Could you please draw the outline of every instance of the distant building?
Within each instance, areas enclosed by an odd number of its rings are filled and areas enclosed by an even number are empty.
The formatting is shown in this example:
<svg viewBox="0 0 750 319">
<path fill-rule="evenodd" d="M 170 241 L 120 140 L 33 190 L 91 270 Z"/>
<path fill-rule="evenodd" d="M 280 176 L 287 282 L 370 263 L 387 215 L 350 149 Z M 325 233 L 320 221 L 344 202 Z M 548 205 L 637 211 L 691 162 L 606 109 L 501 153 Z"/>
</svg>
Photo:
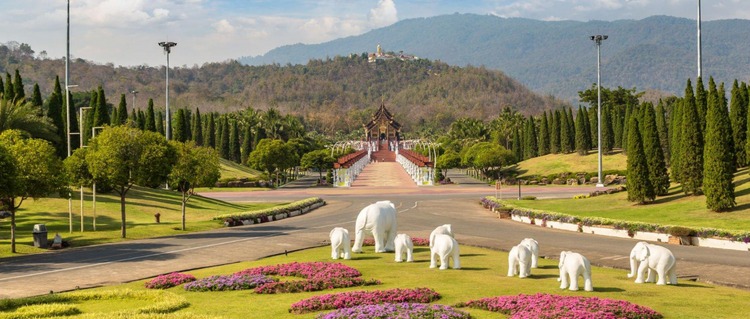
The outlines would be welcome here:
<svg viewBox="0 0 750 319">
<path fill-rule="evenodd" d="M 368 56 L 368 62 L 373 63 L 379 60 L 387 60 L 398 59 L 402 61 L 408 61 L 417 60 L 420 58 L 412 55 L 404 54 L 401 50 L 398 54 L 384 53 L 381 47 L 378 43 L 377 48 L 375 53 L 370 53 Z"/>
</svg>

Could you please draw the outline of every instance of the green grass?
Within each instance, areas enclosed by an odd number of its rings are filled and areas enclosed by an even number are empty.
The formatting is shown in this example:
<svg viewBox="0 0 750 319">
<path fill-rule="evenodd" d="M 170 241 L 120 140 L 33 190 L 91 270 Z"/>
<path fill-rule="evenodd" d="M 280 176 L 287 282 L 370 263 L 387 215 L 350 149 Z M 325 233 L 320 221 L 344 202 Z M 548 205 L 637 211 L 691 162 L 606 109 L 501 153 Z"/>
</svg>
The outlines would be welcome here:
<svg viewBox="0 0 750 319">
<path fill-rule="evenodd" d="M 532 270 L 531 278 L 507 277 L 507 253 L 474 247 L 461 246 L 461 270 L 445 270 L 429 269 L 429 250 L 425 247 L 415 247 L 415 263 L 394 263 L 392 254 L 373 254 L 373 247 L 365 247 L 365 254 L 355 254 L 353 260 L 339 261 L 361 271 L 365 279 L 375 278 L 382 281 L 382 285 L 293 294 L 260 295 L 247 291 L 221 292 L 187 292 L 180 286 L 167 290 L 188 299 L 190 306 L 175 313 L 185 312 L 227 318 L 313 318 L 316 314 L 298 315 L 287 313 L 291 304 L 314 295 L 356 290 L 427 287 L 435 290 L 443 296 L 437 303 L 449 305 L 464 301 L 490 296 L 543 293 L 616 299 L 625 300 L 654 309 L 668 318 L 741 318 L 746 316 L 746 309 L 742 306 L 750 296 L 750 292 L 726 287 L 720 287 L 683 280 L 676 286 L 657 286 L 653 284 L 636 284 L 626 276 L 627 270 L 593 267 L 594 292 L 559 290 L 557 260 L 539 259 L 540 268 Z M 329 261 L 330 247 L 321 247 L 254 261 L 197 270 L 188 272 L 199 278 L 220 274 L 227 274 L 251 267 L 299 261 Z M 79 308 L 85 311 L 120 311 L 139 306 L 128 300 L 82 302 Z M 125 289 L 144 290 L 144 280 L 95 290 Z M 474 309 L 464 309 L 477 318 L 503 318 L 502 315 Z"/>
<path fill-rule="evenodd" d="M 225 159 L 220 159 L 220 165 L 221 179 L 225 179 L 244 178 L 258 178 L 261 174 L 261 172 Z"/>
<path fill-rule="evenodd" d="M 537 175 L 544 176 L 552 174 L 571 172 L 573 173 L 586 172 L 598 172 L 598 156 L 596 150 L 585 156 L 578 155 L 577 153 L 565 154 L 551 154 L 534 158 L 520 162 L 517 167 L 523 176 Z M 627 156 L 618 151 L 617 153 L 602 156 L 602 165 L 605 170 L 627 170 Z"/>
<path fill-rule="evenodd" d="M 74 246 L 80 246 L 122 241 L 120 234 L 120 209 L 119 196 L 114 193 L 108 194 L 97 193 L 96 209 L 96 231 L 93 231 L 93 217 L 92 200 L 90 190 L 85 189 L 84 204 L 84 233 L 80 232 L 80 211 L 81 205 L 79 192 L 73 192 L 73 233 L 69 232 L 68 200 L 58 198 L 47 198 L 25 201 L 17 213 L 16 223 L 17 235 L 16 240 L 18 253 L 23 254 L 41 252 L 45 250 L 33 247 L 32 229 L 34 224 L 46 224 L 50 241 L 57 232 Z M 134 187 L 126 195 L 127 239 L 151 238 L 186 233 L 181 230 L 181 194 L 175 191 Z M 211 220 L 214 216 L 229 213 L 262 209 L 289 203 L 229 203 L 195 195 L 187 202 L 186 217 L 187 223 L 186 227 L 189 232 L 208 230 L 223 227 L 221 223 Z M 0 232 L 0 257 L 10 256 L 10 244 L 9 219 L 4 219 L 0 225 L 4 228 Z M 155 222 L 154 213 L 160 213 L 161 224 Z"/>
<path fill-rule="evenodd" d="M 676 225 L 694 228 L 708 227 L 742 232 L 750 230 L 750 178 L 747 167 L 735 174 L 735 190 L 737 207 L 729 212 L 721 213 L 712 212 L 705 207 L 705 196 L 684 195 L 680 186 L 673 186 L 667 196 L 659 197 L 652 203 L 640 205 L 627 201 L 627 193 L 623 192 L 583 199 L 550 199 L 530 201 L 504 200 L 515 206 L 567 214 L 582 217 L 598 217 L 635 222 L 651 223 L 665 225 Z"/>
</svg>

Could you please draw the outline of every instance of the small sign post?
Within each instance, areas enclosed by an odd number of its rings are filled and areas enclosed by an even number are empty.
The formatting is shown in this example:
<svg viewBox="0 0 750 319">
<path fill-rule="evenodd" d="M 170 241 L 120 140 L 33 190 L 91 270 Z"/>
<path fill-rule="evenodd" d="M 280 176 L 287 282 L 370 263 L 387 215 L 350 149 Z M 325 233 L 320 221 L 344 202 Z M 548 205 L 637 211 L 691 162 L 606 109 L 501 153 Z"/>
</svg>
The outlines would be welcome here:
<svg viewBox="0 0 750 319">
<path fill-rule="evenodd" d="M 495 198 L 498 199 L 499 199 L 498 196 L 498 191 L 501 190 L 501 184 L 500 180 L 497 180 L 495 184 Z"/>
</svg>

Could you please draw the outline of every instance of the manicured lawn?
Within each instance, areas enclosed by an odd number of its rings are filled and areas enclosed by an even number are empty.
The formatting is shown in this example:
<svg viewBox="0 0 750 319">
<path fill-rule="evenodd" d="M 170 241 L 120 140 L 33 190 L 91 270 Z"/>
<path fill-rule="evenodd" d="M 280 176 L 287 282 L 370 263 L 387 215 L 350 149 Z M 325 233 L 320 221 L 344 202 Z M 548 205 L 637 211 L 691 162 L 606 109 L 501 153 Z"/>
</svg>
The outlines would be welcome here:
<svg viewBox="0 0 750 319">
<path fill-rule="evenodd" d="M 221 177 L 222 179 L 231 178 L 258 178 L 261 174 L 261 172 L 225 159 L 220 159 L 220 164 Z"/>
<path fill-rule="evenodd" d="M 577 153 L 565 154 L 551 154 L 534 158 L 520 162 L 517 167 L 523 176 L 534 175 L 546 176 L 552 174 L 570 172 L 574 173 L 585 172 L 598 172 L 598 157 L 596 149 L 585 156 L 578 155 Z M 627 170 L 627 156 L 619 152 L 609 155 L 603 155 L 602 159 L 604 170 Z"/>
<path fill-rule="evenodd" d="M 69 224 L 68 201 L 60 198 L 44 198 L 37 200 L 27 199 L 17 213 L 17 250 L 20 254 L 41 252 L 43 250 L 33 247 L 32 231 L 34 224 L 45 224 L 49 232 L 48 237 L 50 241 L 57 232 L 74 246 L 79 246 L 121 241 L 120 230 L 120 198 L 115 193 L 105 194 L 98 193 L 96 204 L 96 231 L 93 231 L 93 214 L 91 193 L 89 189 L 84 189 L 84 230 L 82 234 L 80 213 L 81 205 L 79 192 L 73 192 L 73 232 L 69 233 Z M 126 196 L 127 239 L 133 239 L 166 236 L 182 233 L 181 226 L 181 193 L 174 191 L 133 187 Z M 286 203 L 228 203 L 195 195 L 187 203 L 186 217 L 187 223 L 187 231 L 199 231 L 224 227 L 220 223 L 211 220 L 214 216 L 227 213 L 247 211 L 266 208 Z M 0 221 L 0 257 L 10 256 L 10 244 L 9 217 Z M 155 213 L 160 213 L 160 224 L 155 222 Z"/>
<path fill-rule="evenodd" d="M 505 295 L 548 293 L 569 296 L 597 297 L 624 300 L 651 308 L 669 318 L 746 318 L 746 310 L 744 305 L 750 296 L 750 292 L 683 280 L 676 286 L 657 286 L 653 284 L 636 284 L 626 276 L 627 271 L 593 267 L 594 292 L 559 290 L 557 261 L 540 259 L 540 269 L 534 269 L 530 278 L 507 277 L 507 253 L 474 247 L 461 246 L 461 270 L 445 270 L 429 269 L 428 247 L 415 247 L 415 263 L 394 263 L 392 253 L 374 255 L 372 246 L 365 246 L 365 254 L 355 254 L 353 260 L 339 261 L 360 271 L 365 279 L 377 279 L 381 281 L 381 285 L 291 294 L 257 294 L 250 291 L 215 292 L 187 292 L 180 286 L 166 290 L 188 299 L 190 306 L 174 314 L 189 313 L 227 318 L 313 318 L 317 313 L 298 315 L 287 312 L 291 304 L 312 296 L 344 291 L 426 287 L 433 289 L 443 296 L 436 303 L 450 305 L 478 298 Z M 322 247 L 268 258 L 261 260 L 192 271 L 188 272 L 199 278 L 220 274 L 228 274 L 255 266 L 308 261 L 330 261 L 330 247 Z M 81 302 L 79 308 L 85 312 L 107 312 L 125 310 L 135 307 L 143 307 L 127 300 Z M 95 291 L 129 288 L 135 290 L 144 290 L 144 280 L 126 284 L 96 289 Z M 469 312 L 476 318 L 505 318 L 502 314 L 472 309 L 461 309 Z"/>
<path fill-rule="evenodd" d="M 598 217 L 639 222 L 667 225 L 677 225 L 695 228 L 708 227 L 742 232 L 750 230 L 750 178 L 747 168 L 735 173 L 735 190 L 737 207 L 728 212 L 720 213 L 713 212 L 707 209 L 705 203 L 705 196 L 687 196 L 683 194 L 680 186 L 673 186 L 670 190 L 669 195 L 657 198 L 655 202 L 643 205 L 638 205 L 628 201 L 626 192 L 583 199 L 550 199 L 529 201 L 525 200 L 505 200 L 510 204 L 521 207 L 536 209 L 567 214 L 584 217 Z"/>
</svg>

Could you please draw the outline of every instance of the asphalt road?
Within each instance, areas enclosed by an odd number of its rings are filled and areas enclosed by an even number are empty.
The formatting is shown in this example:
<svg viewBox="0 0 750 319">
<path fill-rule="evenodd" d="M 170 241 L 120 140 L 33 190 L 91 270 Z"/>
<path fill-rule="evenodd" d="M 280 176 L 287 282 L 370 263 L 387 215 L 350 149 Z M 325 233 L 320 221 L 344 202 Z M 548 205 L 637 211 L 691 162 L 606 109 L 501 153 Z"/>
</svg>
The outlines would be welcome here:
<svg viewBox="0 0 750 319">
<path fill-rule="evenodd" d="M 434 227 L 444 224 L 452 224 L 458 243 L 507 250 L 524 238 L 532 237 L 540 241 L 540 255 L 554 258 L 563 250 L 574 250 L 587 256 L 592 264 L 623 269 L 623 275 L 627 272 L 629 251 L 637 241 L 542 228 L 497 218 L 478 204 L 479 197 L 495 193 L 493 189 L 485 186 L 448 186 L 401 189 L 381 188 L 337 189 L 295 188 L 264 192 L 232 193 L 208 193 L 203 195 L 230 201 L 284 201 L 321 195 L 329 204 L 305 215 L 264 224 L 237 227 L 177 236 L 78 248 L 41 254 L 1 259 L 0 264 L 0 298 L 28 296 L 88 287 L 116 284 L 150 277 L 174 271 L 181 271 L 262 258 L 268 256 L 327 244 L 329 230 L 338 225 L 353 230 L 356 215 L 365 205 L 380 200 L 390 200 L 397 204 L 399 231 L 415 237 L 427 237 Z M 678 258 L 677 272 L 683 283 L 689 279 L 750 289 L 750 253 L 746 252 L 688 246 L 675 246 L 668 246 Z M 573 187 L 531 187 L 522 189 L 523 194 L 541 197 L 565 197 L 588 192 L 591 188 Z M 502 195 L 512 196 L 516 190 L 504 189 Z"/>
</svg>

